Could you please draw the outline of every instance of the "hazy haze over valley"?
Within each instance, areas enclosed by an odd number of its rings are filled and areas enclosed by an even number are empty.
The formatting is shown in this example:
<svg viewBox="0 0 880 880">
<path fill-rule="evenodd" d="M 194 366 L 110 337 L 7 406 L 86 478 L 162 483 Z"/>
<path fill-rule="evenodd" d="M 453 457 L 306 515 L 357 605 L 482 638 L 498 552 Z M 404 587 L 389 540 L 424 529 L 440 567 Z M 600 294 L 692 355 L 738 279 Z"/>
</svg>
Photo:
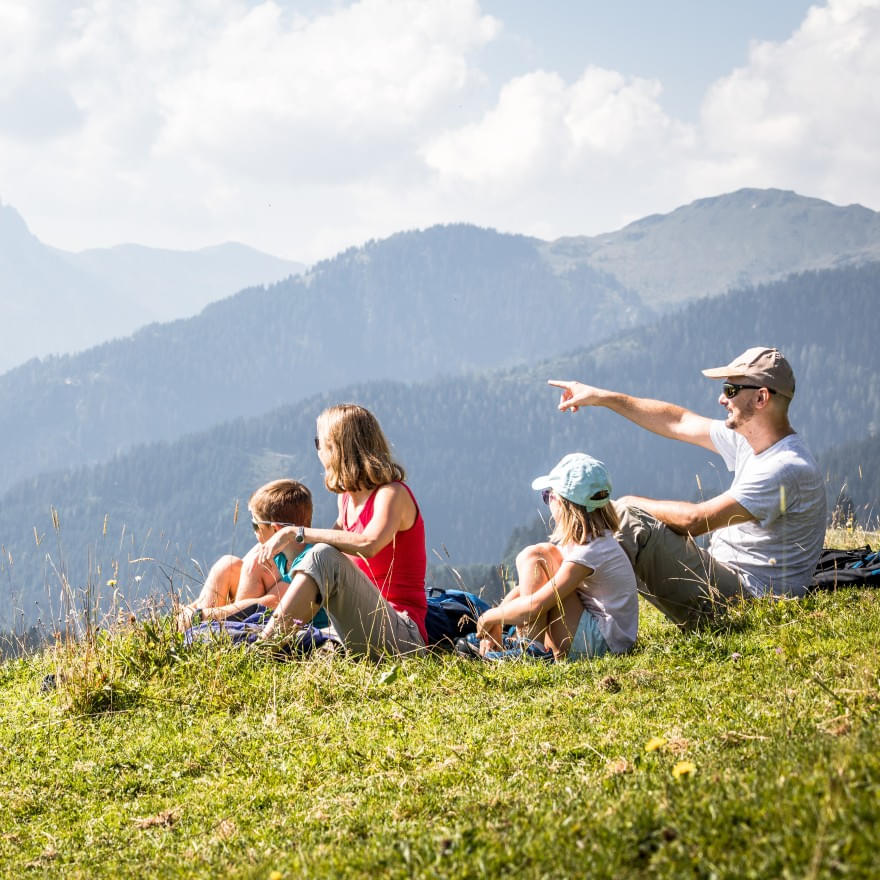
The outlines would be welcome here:
<svg viewBox="0 0 880 880">
<path fill-rule="evenodd" d="M 211 302 L 248 287 L 275 282 L 303 271 L 304 265 L 277 258 L 238 244 L 223 244 L 193 252 L 154 249 L 133 244 L 69 253 L 42 243 L 30 231 L 21 215 L 10 205 L 0 204 L 0 297 L 5 315 L 0 327 L 0 373 L 34 357 L 79 351 L 115 337 L 126 336 L 145 324 L 191 316 Z"/>
</svg>

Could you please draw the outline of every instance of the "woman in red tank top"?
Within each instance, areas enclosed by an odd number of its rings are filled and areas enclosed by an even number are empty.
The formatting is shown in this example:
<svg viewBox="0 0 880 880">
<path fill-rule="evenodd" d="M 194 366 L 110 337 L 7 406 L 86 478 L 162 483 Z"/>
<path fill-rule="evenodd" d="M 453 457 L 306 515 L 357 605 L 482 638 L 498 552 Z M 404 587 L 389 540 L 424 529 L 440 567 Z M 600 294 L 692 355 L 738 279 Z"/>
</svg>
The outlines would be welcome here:
<svg viewBox="0 0 880 880">
<path fill-rule="evenodd" d="M 424 586 L 426 565 L 424 523 L 415 497 L 404 481 L 404 470 L 392 457 L 388 443 L 374 415 L 356 404 L 343 404 L 326 409 L 317 419 L 316 449 L 325 471 L 325 487 L 339 496 L 337 521 L 331 529 L 317 529 L 296 525 L 279 530 L 261 549 L 261 557 L 270 560 L 280 552 L 293 559 L 308 544 L 315 545 L 303 558 L 265 631 L 264 637 L 288 629 L 297 622 L 309 621 L 322 604 L 345 644 L 356 652 L 374 655 L 422 650 L 426 642 L 425 621 L 427 606 Z"/>
</svg>

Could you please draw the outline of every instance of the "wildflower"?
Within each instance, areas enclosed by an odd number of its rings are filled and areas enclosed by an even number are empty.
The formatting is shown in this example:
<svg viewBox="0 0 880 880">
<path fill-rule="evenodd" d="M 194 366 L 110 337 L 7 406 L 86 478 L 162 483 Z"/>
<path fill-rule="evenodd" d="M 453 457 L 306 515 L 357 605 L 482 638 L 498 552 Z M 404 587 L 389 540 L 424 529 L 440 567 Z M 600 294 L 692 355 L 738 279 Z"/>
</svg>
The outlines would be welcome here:
<svg viewBox="0 0 880 880">
<path fill-rule="evenodd" d="M 655 736 L 649 739 L 645 746 L 645 752 L 652 752 L 660 749 L 667 744 L 667 738 Z"/>
<path fill-rule="evenodd" d="M 688 761 L 680 761 L 673 767 L 672 772 L 673 778 L 678 779 L 695 774 L 697 769 L 695 763 Z"/>
<path fill-rule="evenodd" d="M 283 876 L 281 872 L 277 870 L 273 870 L 269 875 L 269 880 L 282 880 L 282 876 Z"/>
<path fill-rule="evenodd" d="M 106 586 L 109 587 L 114 587 L 114 589 L 117 585 L 117 580 L 115 579 L 110 579 L 106 581 Z"/>
</svg>

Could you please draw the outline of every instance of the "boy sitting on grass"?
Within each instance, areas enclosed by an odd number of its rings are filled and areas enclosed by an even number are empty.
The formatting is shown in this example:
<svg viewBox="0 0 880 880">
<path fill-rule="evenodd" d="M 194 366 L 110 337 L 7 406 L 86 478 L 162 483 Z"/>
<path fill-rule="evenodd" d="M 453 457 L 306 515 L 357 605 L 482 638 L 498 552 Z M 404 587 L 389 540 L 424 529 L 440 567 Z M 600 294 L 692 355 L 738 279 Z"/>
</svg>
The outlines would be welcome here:
<svg viewBox="0 0 880 880">
<path fill-rule="evenodd" d="M 193 602 L 179 607 L 176 619 L 181 632 L 202 621 L 239 619 L 256 610 L 254 606 L 275 610 L 290 581 L 290 572 L 296 560 L 287 560 L 283 553 L 276 554 L 271 562 L 261 563 L 257 560 L 260 548 L 277 530 L 292 524 L 310 526 L 312 517 L 312 497 L 307 487 L 295 480 L 279 479 L 263 485 L 254 492 L 248 503 L 253 528 L 258 542 L 242 558 L 232 555 L 224 555 L 211 567 L 198 598 Z M 322 610 L 312 622 L 316 626 L 327 626 L 326 616 Z M 311 545 L 305 545 L 300 556 L 308 550 Z"/>
</svg>

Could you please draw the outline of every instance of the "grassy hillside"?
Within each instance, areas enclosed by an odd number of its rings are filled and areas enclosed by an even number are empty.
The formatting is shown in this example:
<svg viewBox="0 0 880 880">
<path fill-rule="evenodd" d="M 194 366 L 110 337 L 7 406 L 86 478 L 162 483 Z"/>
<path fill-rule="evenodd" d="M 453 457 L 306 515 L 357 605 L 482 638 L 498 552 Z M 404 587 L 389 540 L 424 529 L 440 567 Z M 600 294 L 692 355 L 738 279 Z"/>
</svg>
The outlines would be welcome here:
<svg viewBox="0 0 880 880">
<path fill-rule="evenodd" d="M 684 636 L 644 606 L 639 644 L 631 655 L 568 664 L 487 666 L 446 656 L 373 664 L 327 655 L 286 663 L 218 643 L 186 651 L 161 624 L 120 625 L 112 636 L 0 665 L 0 864 L 3 876 L 328 878 L 395 877 L 630 877 L 681 878 L 875 877 L 880 836 L 880 694 L 878 690 L 880 593 L 848 590 L 796 602 L 757 602 L 735 612 L 725 626 Z M 58 689 L 42 692 L 41 681 L 54 673 Z"/>
</svg>

